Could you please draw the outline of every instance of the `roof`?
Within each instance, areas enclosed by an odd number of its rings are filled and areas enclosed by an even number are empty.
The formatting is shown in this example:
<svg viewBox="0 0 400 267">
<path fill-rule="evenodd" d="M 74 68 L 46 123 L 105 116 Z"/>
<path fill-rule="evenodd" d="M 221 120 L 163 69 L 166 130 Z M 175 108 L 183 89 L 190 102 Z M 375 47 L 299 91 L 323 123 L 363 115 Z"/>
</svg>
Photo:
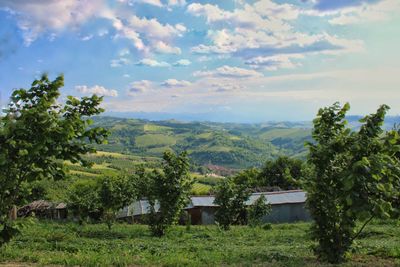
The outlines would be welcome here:
<svg viewBox="0 0 400 267">
<path fill-rule="evenodd" d="M 246 205 L 250 205 L 254 203 L 261 195 L 264 195 L 266 199 L 266 202 L 272 205 L 303 203 L 306 201 L 306 192 L 299 190 L 293 190 L 289 191 L 265 192 L 253 193 L 250 197 L 246 204 Z M 117 217 L 118 218 L 128 217 L 141 215 L 148 214 L 150 210 L 150 206 L 148 200 L 140 200 L 135 202 L 121 210 Z M 188 204 L 185 209 L 189 209 L 197 207 L 217 207 L 218 205 L 214 204 L 215 196 L 193 196 Z M 156 205 L 156 210 L 160 209 L 158 202 Z"/>
<path fill-rule="evenodd" d="M 306 200 L 306 192 L 299 190 L 291 190 L 289 191 L 265 192 L 253 193 L 250 197 L 246 204 L 247 205 L 251 205 L 263 194 L 266 199 L 266 201 L 272 205 L 287 204 L 300 203 L 304 203 Z M 197 196 L 195 197 L 191 197 L 191 201 L 187 208 L 200 207 L 218 207 L 214 204 L 215 196 Z"/>
<path fill-rule="evenodd" d="M 251 205 L 253 203 L 262 195 L 264 195 L 268 203 L 272 205 L 286 204 L 303 203 L 306 201 L 306 192 L 299 190 L 290 190 L 292 191 L 287 191 L 267 192 L 255 193 L 251 195 L 249 199 L 246 203 L 247 205 Z"/>
<path fill-rule="evenodd" d="M 150 213 L 150 205 L 148 201 L 149 200 L 139 200 L 126 207 L 125 207 L 121 210 L 117 216 L 117 218 L 127 217 L 148 214 Z M 155 208 L 157 210 L 159 209 L 159 205 L 160 204 L 156 203 Z"/>
<path fill-rule="evenodd" d="M 57 209 L 66 209 L 67 208 L 67 204 L 65 203 L 60 203 L 54 208 Z"/>
</svg>

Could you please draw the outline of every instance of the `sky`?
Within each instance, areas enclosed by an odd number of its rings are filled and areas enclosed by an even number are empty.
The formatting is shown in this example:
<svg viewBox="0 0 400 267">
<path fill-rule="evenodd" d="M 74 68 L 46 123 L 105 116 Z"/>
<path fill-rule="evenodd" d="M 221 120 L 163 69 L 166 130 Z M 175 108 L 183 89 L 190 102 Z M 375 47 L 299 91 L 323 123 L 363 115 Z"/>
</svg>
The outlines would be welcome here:
<svg viewBox="0 0 400 267">
<path fill-rule="evenodd" d="M 400 114 L 400 0 L 223 0 L 219 1 L 183 0 L 0 0 L 0 105 L 5 107 L 14 88 L 28 88 L 34 79 L 47 72 L 52 80 L 61 73 L 65 76 L 65 85 L 61 90 L 63 98 L 69 95 L 80 97 L 95 94 L 104 96 L 103 107 L 112 115 L 144 117 L 150 119 L 176 119 L 239 122 L 286 121 L 304 121 L 313 119 L 319 108 L 338 102 L 351 104 L 351 114 L 365 115 L 374 112 L 383 102 L 391 107 L 390 115 Z"/>
</svg>

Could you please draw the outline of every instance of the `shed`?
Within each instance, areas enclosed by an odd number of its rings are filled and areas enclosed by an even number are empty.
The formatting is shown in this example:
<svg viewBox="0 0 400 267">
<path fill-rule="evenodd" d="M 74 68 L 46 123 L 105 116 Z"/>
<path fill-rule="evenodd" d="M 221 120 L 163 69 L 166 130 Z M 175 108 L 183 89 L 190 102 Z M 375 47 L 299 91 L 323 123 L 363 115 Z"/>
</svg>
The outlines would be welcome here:
<svg viewBox="0 0 400 267">
<path fill-rule="evenodd" d="M 117 219 L 125 219 L 130 221 L 131 222 L 142 222 L 146 215 L 150 214 L 150 205 L 148 200 L 139 200 L 135 202 L 128 206 L 123 208 L 117 215 Z M 159 203 L 156 203 L 155 208 L 157 212 L 159 208 Z"/>
<path fill-rule="evenodd" d="M 267 203 L 271 204 L 272 208 L 271 213 L 263 217 L 262 222 L 280 223 L 300 221 L 307 221 L 311 219 L 310 215 L 305 206 L 306 198 L 306 192 L 299 190 L 293 190 L 289 191 L 267 192 L 253 193 L 245 205 L 252 205 L 262 194 L 265 198 Z M 206 225 L 215 223 L 215 213 L 218 207 L 214 202 L 215 198 L 214 196 L 197 196 L 191 198 L 189 205 L 185 208 L 191 217 L 192 224 L 201 224 Z"/>
<path fill-rule="evenodd" d="M 53 219 L 66 219 L 67 217 L 67 205 L 64 203 L 55 203 L 43 200 L 36 200 L 18 209 L 17 213 L 18 217 L 26 217 L 34 215 L 35 216 L 40 218 Z"/>
<path fill-rule="evenodd" d="M 293 190 L 289 191 L 263 192 L 252 194 L 246 204 L 246 205 L 250 206 L 263 194 L 267 203 L 271 204 L 272 208 L 271 213 L 263 217 L 262 222 L 279 223 L 302 221 L 307 221 L 311 219 L 310 215 L 305 206 L 306 198 L 306 192 L 299 190 Z M 190 217 L 192 224 L 197 225 L 209 225 L 215 223 L 215 213 L 219 206 L 214 203 L 215 197 L 213 196 L 192 196 L 188 204 L 185 209 Z M 133 222 L 143 222 L 143 218 L 150 212 L 150 206 L 148 200 L 139 200 L 121 210 L 117 217 L 119 219 L 124 219 Z M 156 203 L 156 211 L 160 208 Z"/>
</svg>

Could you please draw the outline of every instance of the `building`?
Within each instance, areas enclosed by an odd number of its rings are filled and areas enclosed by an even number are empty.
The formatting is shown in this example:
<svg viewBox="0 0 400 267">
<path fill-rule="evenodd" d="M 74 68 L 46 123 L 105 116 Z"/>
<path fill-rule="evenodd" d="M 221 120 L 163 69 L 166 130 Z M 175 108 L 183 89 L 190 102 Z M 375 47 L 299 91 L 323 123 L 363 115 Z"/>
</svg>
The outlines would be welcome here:
<svg viewBox="0 0 400 267">
<path fill-rule="evenodd" d="M 271 213 L 263 217 L 262 222 L 279 223 L 283 223 L 299 221 L 309 221 L 311 218 L 309 213 L 305 207 L 306 195 L 304 191 L 298 190 L 293 190 L 289 191 L 267 192 L 253 193 L 245 204 L 250 206 L 263 194 L 267 203 L 271 204 Z M 215 213 L 219 207 L 214 202 L 215 196 L 197 196 L 191 198 L 189 205 L 185 208 L 191 217 L 192 224 L 198 224 L 207 225 L 215 223 Z"/>
<path fill-rule="evenodd" d="M 43 200 L 37 200 L 22 207 L 18 209 L 17 214 L 18 217 L 26 217 L 34 215 L 34 216 L 39 218 L 54 219 L 62 220 L 67 218 L 68 215 L 67 206 L 65 203 L 55 203 Z"/>
<path fill-rule="evenodd" d="M 247 206 L 251 205 L 263 194 L 267 203 L 271 204 L 272 209 L 270 214 L 266 215 L 262 220 L 263 222 L 276 223 L 286 223 L 300 221 L 309 221 L 311 218 L 309 213 L 305 206 L 306 198 L 306 192 L 299 190 L 293 190 L 289 191 L 263 192 L 252 194 L 246 204 Z M 218 209 L 218 205 L 214 204 L 215 196 L 193 196 L 185 209 L 190 216 L 192 224 L 197 225 L 209 225 L 215 223 L 215 213 Z M 139 200 L 119 212 L 118 218 L 125 219 L 136 222 L 142 222 L 144 216 L 149 213 L 150 206 L 147 200 Z M 156 204 L 156 211 L 159 207 Z"/>
</svg>

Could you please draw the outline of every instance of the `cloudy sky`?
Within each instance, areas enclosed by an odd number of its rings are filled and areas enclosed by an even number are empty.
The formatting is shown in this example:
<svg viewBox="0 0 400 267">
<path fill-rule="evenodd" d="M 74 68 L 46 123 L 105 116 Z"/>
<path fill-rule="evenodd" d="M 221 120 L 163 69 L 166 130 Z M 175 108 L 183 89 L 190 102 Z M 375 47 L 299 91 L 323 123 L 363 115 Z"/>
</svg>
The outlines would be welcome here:
<svg viewBox="0 0 400 267">
<path fill-rule="evenodd" d="M 105 96 L 104 105 L 109 112 L 141 114 L 156 119 L 165 114 L 170 117 L 206 120 L 254 122 L 272 120 L 311 120 L 319 107 L 329 105 L 336 101 L 350 102 L 353 114 L 364 114 L 373 112 L 379 104 L 386 103 L 392 107 L 391 114 L 400 114 L 400 0 L 222 0 L 218 1 L 182 0 L 0 0 L 0 89 L 2 106 L 7 102 L 13 88 L 26 87 L 44 71 L 52 78 L 61 73 L 65 75 L 65 86 L 62 90 L 63 95 L 85 96 L 94 93 Z"/>
</svg>

